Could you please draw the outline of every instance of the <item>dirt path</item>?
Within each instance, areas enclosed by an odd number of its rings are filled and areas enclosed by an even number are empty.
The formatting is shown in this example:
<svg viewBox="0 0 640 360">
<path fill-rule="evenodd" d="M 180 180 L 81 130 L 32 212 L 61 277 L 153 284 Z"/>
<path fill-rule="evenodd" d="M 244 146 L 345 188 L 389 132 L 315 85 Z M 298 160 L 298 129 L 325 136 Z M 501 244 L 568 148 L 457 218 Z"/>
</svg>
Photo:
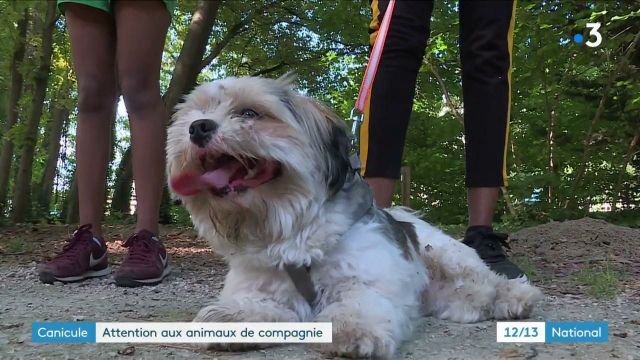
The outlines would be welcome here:
<svg viewBox="0 0 640 360">
<path fill-rule="evenodd" d="M 168 346 L 153 344 L 128 347 L 124 344 L 82 344 L 60 345 L 31 343 L 31 323 L 36 321 L 189 321 L 203 304 L 214 298 L 221 288 L 225 266 L 189 229 L 179 228 L 165 229 L 166 243 L 175 265 L 175 270 L 169 281 L 152 288 L 126 289 L 115 287 L 111 278 L 90 280 L 82 283 L 63 285 L 46 285 L 38 282 L 34 270 L 35 263 L 52 247 L 45 239 L 64 238 L 67 228 L 59 226 L 42 226 L 38 228 L 22 227 L 0 230 L 3 239 L 0 251 L 0 359 L 75 358 L 82 359 L 137 358 L 150 359 L 169 358 L 268 359 L 323 359 L 323 356 L 300 345 L 284 346 L 248 353 L 222 353 L 203 351 L 192 345 Z M 609 321 L 609 342 L 604 344 L 571 345 L 549 344 L 496 344 L 495 323 L 457 324 L 426 317 L 419 322 L 414 339 L 405 343 L 397 354 L 400 359 L 640 359 L 640 293 L 635 274 L 636 268 L 624 257 L 630 254 L 628 249 L 610 266 L 622 274 L 613 297 L 606 300 L 593 298 L 587 294 L 589 285 L 577 285 L 571 282 L 572 274 L 566 272 L 559 276 L 548 273 L 550 253 L 545 262 L 534 258 L 528 265 L 545 289 L 547 296 L 543 304 L 534 313 L 532 321 L 555 320 Z M 130 229 L 121 225 L 108 230 L 113 263 L 117 265 L 121 259 L 122 253 L 118 243 Z M 542 233 L 534 228 L 515 233 L 520 237 L 514 243 L 514 254 L 530 251 L 529 235 Z M 626 248 L 640 240 L 640 231 L 630 229 L 625 235 L 631 242 Z M 572 266 L 600 266 L 591 261 L 574 262 Z M 564 246 L 565 257 L 571 254 L 570 247 Z M 585 256 L 594 257 L 594 252 L 586 252 Z"/>
</svg>

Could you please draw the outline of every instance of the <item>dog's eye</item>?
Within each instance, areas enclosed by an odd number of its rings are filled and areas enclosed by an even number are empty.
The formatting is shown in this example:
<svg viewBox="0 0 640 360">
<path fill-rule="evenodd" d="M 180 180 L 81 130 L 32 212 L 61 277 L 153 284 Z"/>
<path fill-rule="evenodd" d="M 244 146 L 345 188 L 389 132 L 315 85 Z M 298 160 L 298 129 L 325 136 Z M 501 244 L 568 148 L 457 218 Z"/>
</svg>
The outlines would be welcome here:
<svg viewBox="0 0 640 360">
<path fill-rule="evenodd" d="M 259 114 L 255 111 L 254 110 L 249 108 L 244 108 L 246 109 L 242 109 L 239 113 L 240 117 L 245 118 L 255 118 L 259 116 Z"/>
</svg>

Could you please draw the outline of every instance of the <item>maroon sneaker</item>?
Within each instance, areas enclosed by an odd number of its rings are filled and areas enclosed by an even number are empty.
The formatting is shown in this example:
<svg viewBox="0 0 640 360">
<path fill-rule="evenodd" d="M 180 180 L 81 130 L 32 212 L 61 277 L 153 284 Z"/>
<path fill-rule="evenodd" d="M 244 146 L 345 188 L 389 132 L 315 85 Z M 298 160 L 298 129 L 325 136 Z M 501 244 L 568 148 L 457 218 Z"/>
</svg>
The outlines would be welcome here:
<svg viewBox="0 0 640 360">
<path fill-rule="evenodd" d="M 52 259 L 44 263 L 39 264 L 37 268 L 39 277 L 42 282 L 51 284 L 56 281 L 65 282 L 71 282 L 80 281 L 88 278 L 104 276 L 111 273 L 107 257 L 107 248 L 104 240 L 93 235 L 90 224 L 86 224 L 81 226 L 76 230 L 63 248 L 63 250 Z"/>
<path fill-rule="evenodd" d="M 123 262 L 114 275 L 117 286 L 134 287 L 159 284 L 170 272 L 169 260 L 165 248 L 158 238 L 152 233 L 146 230 L 142 230 L 129 237 L 123 246 L 128 248 L 128 253 Z"/>
</svg>

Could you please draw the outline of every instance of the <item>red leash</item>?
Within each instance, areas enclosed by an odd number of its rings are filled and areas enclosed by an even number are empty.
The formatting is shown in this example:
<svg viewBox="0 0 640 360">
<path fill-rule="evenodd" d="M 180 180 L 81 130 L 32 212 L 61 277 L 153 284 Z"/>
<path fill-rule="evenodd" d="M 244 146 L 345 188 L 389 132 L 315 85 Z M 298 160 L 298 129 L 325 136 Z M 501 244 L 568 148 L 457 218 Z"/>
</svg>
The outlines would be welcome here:
<svg viewBox="0 0 640 360">
<path fill-rule="evenodd" d="M 382 53 L 383 48 L 385 43 L 390 23 L 392 14 L 395 4 L 395 0 L 390 0 L 381 24 L 379 28 L 373 48 L 371 52 L 370 57 L 361 85 L 358 98 L 356 102 L 356 109 L 363 113 L 365 108 L 366 101 L 369 94 L 375 77 Z"/>
<path fill-rule="evenodd" d="M 390 0 L 375 40 L 360 88 L 358 97 L 354 109 L 352 109 L 350 117 L 352 122 L 352 151 L 355 151 L 351 158 L 351 165 L 354 170 L 358 170 L 362 167 L 358 157 L 359 145 L 359 127 L 363 120 L 363 115 L 367 99 L 370 94 L 372 86 L 379 64 L 390 24 L 391 18 L 395 4 L 395 0 Z M 361 113 L 357 115 L 356 110 Z"/>
</svg>

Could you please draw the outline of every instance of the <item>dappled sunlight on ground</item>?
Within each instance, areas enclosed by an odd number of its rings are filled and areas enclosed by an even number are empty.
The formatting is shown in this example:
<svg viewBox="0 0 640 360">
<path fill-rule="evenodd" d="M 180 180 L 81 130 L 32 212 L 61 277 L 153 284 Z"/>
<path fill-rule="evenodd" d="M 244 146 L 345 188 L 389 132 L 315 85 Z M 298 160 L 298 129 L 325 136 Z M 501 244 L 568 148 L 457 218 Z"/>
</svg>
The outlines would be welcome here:
<svg viewBox="0 0 640 360">
<path fill-rule="evenodd" d="M 37 279 L 34 264 L 59 251 L 74 228 L 62 225 L 20 225 L 0 228 L 0 348 L 4 347 L 17 358 L 117 358 L 118 351 L 135 347 L 135 358 L 208 358 L 248 360 L 271 359 L 308 359 L 321 360 L 325 357 L 303 346 L 276 347 L 247 353 L 225 353 L 205 352 L 194 346 L 166 347 L 160 344 L 102 344 L 98 347 L 89 344 L 36 346 L 30 342 L 32 321 L 190 321 L 201 307 L 213 301 L 222 289 L 227 268 L 222 259 L 189 227 L 162 227 L 161 237 L 167 248 L 173 270 L 163 283 L 153 287 L 131 288 L 117 288 L 112 275 L 71 284 L 42 284 Z M 442 359 L 473 359 L 477 358 L 504 359 L 611 358 L 636 359 L 638 326 L 640 322 L 640 285 L 637 281 L 637 268 L 639 230 L 626 228 L 591 219 L 541 225 L 512 233 L 513 238 L 511 255 L 527 269 L 535 283 L 543 288 L 547 299 L 535 309 L 530 321 L 557 320 L 590 321 L 606 319 L 609 323 L 609 342 L 606 346 L 561 344 L 495 344 L 495 323 L 490 321 L 473 324 L 459 324 L 427 317 L 421 318 L 416 326 L 416 336 L 401 346 L 398 358 L 412 360 L 429 358 Z M 133 231 L 133 225 L 106 225 L 105 230 L 110 255 L 109 260 L 115 271 L 120 265 L 126 250 L 121 245 Z M 614 274 L 621 275 L 615 288 L 597 289 L 599 279 Z M 590 270 L 588 282 L 575 283 L 575 271 Z M 599 266 L 608 266 L 609 272 L 598 271 Z"/>
<path fill-rule="evenodd" d="M 185 256 L 197 254 L 206 254 L 211 255 L 213 254 L 213 250 L 209 248 L 189 247 L 172 247 L 168 244 L 165 243 L 166 248 L 168 253 L 173 256 Z M 123 255 L 126 253 L 127 249 L 123 247 L 121 241 L 114 242 L 107 242 L 108 251 L 110 255 Z"/>
<path fill-rule="evenodd" d="M 0 229 L 0 254 L 9 256 L 3 256 L 1 262 L 6 263 L 22 263 L 39 262 L 54 255 L 60 251 L 75 229 L 73 226 L 59 225 L 37 225 L 24 224 Z M 161 231 L 161 238 L 169 254 L 178 267 L 183 261 L 187 267 L 207 267 L 211 265 L 222 266 L 222 261 L 215 254 L 206 241 L 199 239 L 194 231 L 187 227 L 170 227 L 162 226 Z M 118 264 L 126 253 L 127 249 L 121 246 L 134 231 L 133 225 L 106 225 L 103 227 L 111 262 Z"/>
</svg>

